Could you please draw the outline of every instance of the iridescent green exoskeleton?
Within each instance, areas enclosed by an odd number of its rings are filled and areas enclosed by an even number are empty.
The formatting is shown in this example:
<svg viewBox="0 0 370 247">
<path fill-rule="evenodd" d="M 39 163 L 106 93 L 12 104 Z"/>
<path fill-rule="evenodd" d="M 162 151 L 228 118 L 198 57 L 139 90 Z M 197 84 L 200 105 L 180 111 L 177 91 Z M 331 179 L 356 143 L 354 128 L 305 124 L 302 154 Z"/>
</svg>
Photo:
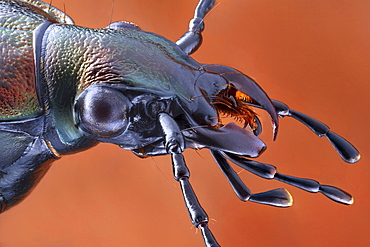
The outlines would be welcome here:
<svg viewBox="0 0 370 247">
<path fill-rule="evenodd" d="M 251 193 L 230 166 L 228 160 L 263 178 L 276 179 L 310 192 L 320 192 L 336 202 L 351 204 L 353 200 L 351 196 L 338 188 L 321 184 L 314 180 L 298 178 L 278 173 L 274 166 L 247 159 L 257 157 L 266 149 L 265 145 L 258 137 L 261 132 L 261 124 L 252 107 L 263 108 L 271 117 L 275 138 L 278 128 L 278 118 L 288 116 L 303 123 L 319 136 L 327 137 L 345 161 L 351 163 L 358 161 L 360 154 L 348 141 L 334 133 L 324 124 L 304 114 L 290 109 L 282 102 L 270 99 L 257 83 L 239 71 L 222 65 L 207 65 L 198 63 L 189 56 L 199 48 L 202 40 L 201 34 L 204 28 L 204 17 L 214 5 L 214 0 L 200 0 L 189 26 L 189 30 L 175 43 L 159 35 L 144 31 L 134 24 L 127 22 L 115 22 L 102 29 L 93 29 L 76 26 L 68 16 L 56 8 L 37 0 L 0 0 L 0 11 L 1 64 L 0 71 L 0 149 L 0 212 L 7 210 L 25 198 L 44 175 L 52 162 L 64 155 L 84 150 L 102 142 L 113 143 L 142 157 L 171 154 L 175 180 L 179 181 L 192 224 L 201 230 L 206 246 L 219 246 L 208 227 L 208 216 L 200 205 L 189 182 L 189 173 L 182 153 L 186 148 L 209 149 L 239 198 L 244 201 L 249 201 L 281 207 L 292 205 L 291 195 L 283 188 L 255 194 Z M 221 123 L 221 114 L 232 116 L 243 123 L 244 128 L 232 123 Z"/>
</svg>

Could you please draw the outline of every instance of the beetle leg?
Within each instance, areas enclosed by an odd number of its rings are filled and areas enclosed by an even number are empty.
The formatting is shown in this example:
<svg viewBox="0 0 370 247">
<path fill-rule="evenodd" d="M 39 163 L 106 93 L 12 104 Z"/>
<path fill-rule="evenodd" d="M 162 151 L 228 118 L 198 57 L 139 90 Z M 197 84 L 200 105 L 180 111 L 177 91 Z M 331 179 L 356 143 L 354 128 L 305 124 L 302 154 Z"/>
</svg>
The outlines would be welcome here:
<svg viewBox="0 0 370 247">
<path fill-rule="evenodd" d="M 28 146 L 22 155 L 16 160 L 8 165 L 1 167 L 0 176 L 0 213 L 17 204 L 27 196 L 38 183 L 48 170 L 53 160 L 57 158 L 53 152 L 49 148 L 45 140 L 37 136 Z"/>
<path fill-rule="evenodd" d="M 214 0 L 200 0 L 195 10 L 194 17 L 189 24 L 189 29 L 176 43 L 185 53 L 189 55 L 195 52 L 200 46 L 202 42 L 202 37 L 201 33 L 203 32 L 204 28 L 204 18 L 205 16 L 213 6 L 215 2 Z"/>
<path fill-rule="evenodd" d="M 254 174 L 263 178 L 270 179 L 275 179 L 280 181 L 294 186 L 309 192 L 315 193 L 320 192 L 326 196 L 334 201 L 345 204 L 349 205 L 353 203 L 353 199 L 350 194 L 338 188 L 331 186 L 326 185 L 322 185 L 318 182 L 314 180 L 309 179 L 299 178 L 278 173 L 275 166 L 268 164 L 261 163 L 256 161 L 250 160 L 238 155 L 222 152 L 223 156 L 242 168 Z"/>
<path fill-rule="evenodd" d="M 291 109 L 285 104 L 281 102 L 276 100 L 271 100 L 277 112 L 280 117 L 284 117 L 286 116 L 291 117 L 297 120 L 305 125 L 310 129 L 317 135 L 320 137 L 326 136 L 328 139 L 344 161 L 348 163 L 355 163 L 360 159 L 360 155 L 357 149 L 350 143 L 342 137 L 335 133 L 331 131 L 328 126 L 321 122 L 309 116 L 297 111 Z"/>
<path fill-rule="evenodd" d="M 189 181 L 190 174 L 189 170 L 186 165 L 182 152 L 184 149 L 184 144 L 185 142 L 180 130 L 176 123 L 172 118 L 172 117 L 165 113 L 159 113 L 159 121 L 162 127 L 163 131 L 165 135 L 165 147 L 168 153 L 171 154 L 174 176 L 174 177 L 180 184 L 185 203 L 191 219 L 193 225 L 201 230 L 204 241 L 207 247 L 220 246 L 217 242 L 212 233 L 208 227 L 208 216 L 204 210 L 201 206 L 195 194 Z"/>
<path fill-rule="evenodd" d="M 280 207 L 287 207 L 292 205 L 292 198 L 290 194 L 287 190 L 283 189 L 277 189 L 269 191 L 256 194 L 252 194 L 248 188 L 245 185 L 237 174 L 232 168 L 225 158 L 221 154 L 219 151 L 210 150 L 216 162 L 219 166 L 222 171 L 227 178 L 234 191 L 241 201 L 250 201 L 263 204 Z"/>
</svg>

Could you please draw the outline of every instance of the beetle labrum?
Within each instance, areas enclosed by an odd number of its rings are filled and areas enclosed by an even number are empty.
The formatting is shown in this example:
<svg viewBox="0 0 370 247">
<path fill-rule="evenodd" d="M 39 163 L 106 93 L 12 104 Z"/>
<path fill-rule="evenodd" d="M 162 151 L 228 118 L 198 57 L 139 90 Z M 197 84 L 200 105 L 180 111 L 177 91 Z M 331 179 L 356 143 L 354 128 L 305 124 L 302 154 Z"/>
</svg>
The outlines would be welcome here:
<svg viewBox="0 0 370 247">
<path fill-rule="evenodd" d="M 64 155 L 87 149 L 101 142 L 113 143 L 142 157 L 170 154 L 175 178 L 179 182 L 192 223 L 201 230 L 206 246 L 219 246 L 208 227 L 208 216 L 200 205 L 189 182 L 189 173 L 182 152 L 187 148 L 206 148 L 210 150 L 216 162 L 224 173 L 240 200 L 288 208 L 292 203 L 292 198 L 285 188 L 254 194 L 244 185 L 227 160 L 263 178 L 276 179 L 310 192 L 320 192 L 334 201 L 349 205 L 354 201 L 349 194 L 335 187 L 321 184 L 314 180 L 293 177 L 277 173 L 275 166 L 248 159 L 257 157 L 266 149 L 265 145 L 258 137 L 261 132 L 261 124 L 252 107 L 265 109 L 271 117 L 275 139 L 278 129 L 280 117 L 291 117 L 304 124 L 320 137 L 327 137 L 345 162 L 354 163 L 360 159 L 358 151 L 347 141 L 333 132 L 324 124 L 302 113 L 292 110 L 282 102 L 270 99 L 264 91 L 251 79 L 238 70 L 224 66 L 200 64 L 188 56 L 199 48 L 202 40 L 201 34 L 204 28 L 204 17 L 214 4 L 213 0 L 200 0 L 189 26 L 189 30 L 175 43 L 153 33 L 143 31 L 136 25 L 126 22 L 115 22 L 102 29 L 92 29 L 75 26 L 71 18 L 56 8 L 37 0 L 1 0 L 0 4 L 1 52 L 0 123 L 1 151 L 0 158 L 0 213 L 15 205 L 27 196 L 45 174 L 53 161 Z M 233 123 L 223 124 L 220 117 L 223 113 L 232 116 L 244 123 L 244 129 Z"/>
</svg>

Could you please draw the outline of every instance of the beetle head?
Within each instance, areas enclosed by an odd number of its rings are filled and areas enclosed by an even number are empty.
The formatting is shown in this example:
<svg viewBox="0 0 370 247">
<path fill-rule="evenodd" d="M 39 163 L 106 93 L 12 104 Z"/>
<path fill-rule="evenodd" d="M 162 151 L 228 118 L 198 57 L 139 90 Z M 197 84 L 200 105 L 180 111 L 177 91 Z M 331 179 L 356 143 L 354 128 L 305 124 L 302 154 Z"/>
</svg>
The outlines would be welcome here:
<svg viewBox="0 0 370 247">
<path fill-rule="evenodd" d="M 77 99 L 75 106 L 76 122 L 81 130 L 96 140 L 118 144 L 123 148 L 131 150 L 139 156 L 149 156 L 167 154 L 164 145 L 164 133 L 158 119 L 158 115 L 163 112 L 167 113 L 173 117 L 186 140 L 185 146 L 197 149 L 204 147 L 252 157 L 258 156 L 265 148 L 265 144 L 257 137 L 261 130 L 258 118 L 250 106 L 257 106 L 265 109 L 270 113 L 273 123 L 277 125 L 276 113 L 269 98 L 264 92 L 254 81 L 237 71 L 223 66 L 205 65 L 199 72 L 193 85 L 194 89 L 194 97 L 190 100 L 175 94 L 169 96 L 161 90 L 148 89 L 137 87 L 132 87 L 122 84 L 105 84 L 89 86 Z M 224 125 L 220 119 L 220 114 L 228 114 L 244 122 L 244 129 L 232 123 Z M 252 129 L 253 133 L 245 129 L 246 125 Z M 249 91 L 250 96 L 244 92 Z"/>
<path fill-rule="evenodd" d="M 144 156 L 166 154 L 163 144 L 164 134 L 157 118 L 160 112 L 166 112 L 174 118 L 187 141 L 187 147 L 199 148 L 206 147 L 254 157 L 265 149 L 265 145 L 257 137 L 261 130 L 259 120 L 250 106 L 255 106 L 265 109 L 271 116 L 274 128 L 276 134 L 278 123 L 277 114 L 270 100 L 266 94 L 254 81 L 237 70 L 219 65 L 201 65 L 182 52 L 175 44 L 154 34 L 141 32 L 137 29 L 127 31 L 124 26 L 110 32 L 109 41 L 111 51 L 99 54 L 99 59 L 93 58 L 89 61 L 98 61 L 98 65 L 105 64 L 104 68 L 96 69 L 96 64 L 92 63 L 91 68 L 84 72 L 78 98 L 75 105 L 76 121 L 78 128 L 98 141 L 114 143 L 126 149 L 133 150 L 136 154 Z M 248 126 L 253 130 L 254 134 L 233 124 L 224 125 L 219 116 L 223 114 L 230 115 L 244 122 L 244 127 Z M 113 41 L 117 36 L 118 41 L 123 34 L 130 37 L 130 42 L 126 42 L 124 47 Z M 103 79 L 103 83 L 95 83 Z"/>
</svg>

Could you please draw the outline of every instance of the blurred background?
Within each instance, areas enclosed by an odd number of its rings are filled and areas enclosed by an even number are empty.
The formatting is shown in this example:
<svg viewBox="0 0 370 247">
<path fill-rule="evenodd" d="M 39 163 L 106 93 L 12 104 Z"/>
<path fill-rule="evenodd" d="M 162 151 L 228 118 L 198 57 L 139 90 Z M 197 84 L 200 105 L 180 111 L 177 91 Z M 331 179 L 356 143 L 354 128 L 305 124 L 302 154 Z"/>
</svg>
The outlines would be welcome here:
<svg viewBox="0 0 370 247">
<path fill-rule="evenodd" d="M 362 158 L 357 164 L 345 164 L 326 139 L 320 139 L 299 123 L 291 119 L 282 119 L 277 141 L 273 143 L 267 114 L 261 112 L 264 128 L 262 138 L 269 147 L 258 160 L 277 166 L 280 173 L 319 180 L 323 184 L 334 185 L 351 193 L 356 201 L 351 207 L 335 203 L 320 194 L 312 194 L 282 183 L 262 179 L 235 167 L 248 187 L 255 193 L 277 188 L 287 188 L 294 197 L 294 206 L 284 209 L 239 201 L 207 150 L 200 151 L 186 150 L 185 156 L 192 175 L 190 180 L 202 205 L 211 219 L 210 227 L 219 242 L 223 246 L 370 246 L 370 196 L 368 192 L 370 183 L 369 151 L 370 45 L 370 2 L 361 0 L 344 1 L 316 0 L 220 0 L 218 6 L 207 16 L 203 47 L 193 56 L 198 62 L 221 64 L 237 68 L 255 79 L 271 98 L 281 100 L 294 109 L 315 117 L 352 142 L 362 152 Z M 85 152 L 64 157 L 54 163 L 49 172 L 30 196 L 19 205 L 0 215 L 0 247 L 22 246 L 29 247 L 54 246 L 203 246 L 201 234 L 191 225 L 178 184 L 172 177 L 170 157 L 139 159 L 131 153 L 109 144 L 101 144 Z M 99 28 L 107 26 L 111 20 L 127 20 L 138 24 L 142 29 L 157 33 L 175 42 L 186 30 L 198 0 L 173 1 L 115 0 L 113 9 L 111 0 L 53 0 L 52 4 L 70 15 L 78 25 Z"/>
</svg>

